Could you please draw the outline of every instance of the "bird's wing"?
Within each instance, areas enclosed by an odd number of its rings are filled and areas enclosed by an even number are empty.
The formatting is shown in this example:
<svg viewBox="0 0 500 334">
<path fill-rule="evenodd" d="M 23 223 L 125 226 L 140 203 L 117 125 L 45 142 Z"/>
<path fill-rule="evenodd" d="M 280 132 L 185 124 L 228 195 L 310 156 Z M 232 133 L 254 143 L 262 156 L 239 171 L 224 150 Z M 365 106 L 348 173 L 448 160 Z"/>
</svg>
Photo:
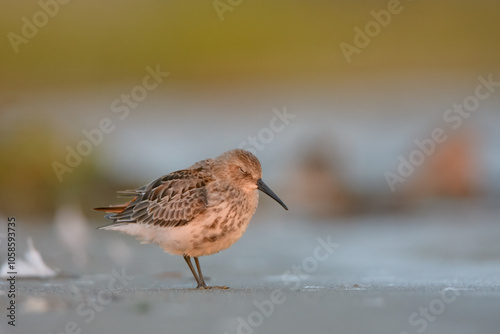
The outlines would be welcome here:
<svg viewBox="0 0 500 334">
<path fill-rule="evenodd" d="M 197 216 L 205 211 L 208 204 L 206 185 L 214 180 L 204 172 L 202 167 L 197 169 L 189 169 L 177 171 L 164 176 L 154 181 L 149 184 L 135 190 L 122 192 L 124 194 L 133 196 L 137 196 L 135 200 L 127 206 L 123 212 L 112 215 L 108 218 L 114 219 L 116 223 L 135 223 L 153 226 L 169 227 L 180 226 L 187 224 Z"/>
</svg>

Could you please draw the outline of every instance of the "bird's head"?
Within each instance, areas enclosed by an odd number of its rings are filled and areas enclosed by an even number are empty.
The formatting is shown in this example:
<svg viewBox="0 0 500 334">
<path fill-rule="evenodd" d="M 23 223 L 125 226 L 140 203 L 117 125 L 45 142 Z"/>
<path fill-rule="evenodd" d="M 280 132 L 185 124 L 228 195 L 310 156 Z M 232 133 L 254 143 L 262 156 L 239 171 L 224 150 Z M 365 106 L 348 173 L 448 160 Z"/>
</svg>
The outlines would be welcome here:
<svg viewBox="0 0 500 334">
<path fill-rule="evenodd" d="M 286 206 L 279 198 L 262 180 L 262 169 L 259 160 L 252 153 L 242 149 L 235 149 L 224 153 L 216 158 L 215 161 L 217 167 L 216 172 L 219 177 L 228 178 L 233 185 L 247 192 L 252 192 L 258 189 L 270 196 L 287 210 L 289 209 Z"/>
</svg>

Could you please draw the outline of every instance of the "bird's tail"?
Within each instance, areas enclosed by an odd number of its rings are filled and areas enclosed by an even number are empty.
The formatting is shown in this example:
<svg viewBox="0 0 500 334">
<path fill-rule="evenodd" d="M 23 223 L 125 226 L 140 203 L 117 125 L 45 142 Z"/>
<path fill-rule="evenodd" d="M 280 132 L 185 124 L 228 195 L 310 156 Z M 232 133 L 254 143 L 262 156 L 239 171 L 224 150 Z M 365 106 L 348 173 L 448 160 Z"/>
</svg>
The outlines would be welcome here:
<svg viewBox="0 0 500 334">
<path fill-rule="evenodd" d="M 93 208 L 93 210 L 100 211 L 107 213 L 122 213 L 131 203 L 135 201 L 137 197 L 135 197 L 129 201 L 125 203 L 115 205 L 111 205 L 107 207 L 103 207 Z"/>
<path fill-rule="evenodd" d="M 111 205 L 107 207 L 99 207 L 92 209 L 94 210 L 104 212 L 109 214 L 104 217 L 115 221 L 113 223 L 103 226 L 102 226 L 97 229 L 111 229 L 111 227 L 119 225 L 124 225 L 121 223 L 117 223 L 116 220 L 116 215 L 119 214 L 123 213 L 129 206 L 137 197 L 134 198 L 128 202 L 122 204 L 112 205 Z"/>
<path fill-rule="evenodd" d="M 119 213 L 123 212 L 130 202 L 124 204 L 112 205 L 107 207 L 103 207 L 93 208 L 93 210 L 100 211 L 107 213 Z"/>
</svg>

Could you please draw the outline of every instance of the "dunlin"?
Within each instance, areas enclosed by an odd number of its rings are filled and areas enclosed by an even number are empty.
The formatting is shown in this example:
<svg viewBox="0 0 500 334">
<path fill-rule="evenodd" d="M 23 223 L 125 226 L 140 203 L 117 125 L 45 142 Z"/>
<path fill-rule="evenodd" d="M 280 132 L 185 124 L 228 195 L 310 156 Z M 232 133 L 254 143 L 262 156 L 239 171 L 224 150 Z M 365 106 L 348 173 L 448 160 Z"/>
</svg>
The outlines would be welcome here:
<svg viewBox="0 0 500 334">
<path fill-rule="evenodd" d="M 224 153 L 214 159 L 209 159 L 198 162 L 186 169 L 173 172 L 157 179 L 137 189 L 119 192 L 120 194 L 132 197 L 128 203 L 95 209 L 109 213 L 106 217 L 114 221 L 109 225 L 101 227 L 101 229 L 119 231 L 136 237 L 143 243 L 156 243 L 168 253 L 183 256 L 197 282 L 197 288 L 208 288 L 204 280 L 197 257 L 214 254 L 228 248 L 243 235 L 258 205 L 258 189 L 271 197 L 288 210 L 286 206 L 279 198 L 262 180 L 262 173 L 260 161 L 250 152 L 240 149 L 236 149 Z M 190 258 L 194 258 L 197 272 L 193 266 Z"/>
</svg>

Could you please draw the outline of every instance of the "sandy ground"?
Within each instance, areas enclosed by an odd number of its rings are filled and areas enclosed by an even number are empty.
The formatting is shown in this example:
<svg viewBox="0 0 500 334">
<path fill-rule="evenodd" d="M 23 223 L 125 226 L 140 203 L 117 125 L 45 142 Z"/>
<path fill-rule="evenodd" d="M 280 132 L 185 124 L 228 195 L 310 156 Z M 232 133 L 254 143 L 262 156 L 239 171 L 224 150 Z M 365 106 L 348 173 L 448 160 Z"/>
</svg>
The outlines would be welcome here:
<svg viewBox="0 0 500 334">
<path fill-rule="evenodd" d="M 21 235 L 32 235 L 36 245 L 50 266 L 60 268 L 60 277 L 49 279 L 17 279 L 17 311 L 16 328 L 8 326 L 5 314 L 8 300 L 6 294 L 7 282 L 1 281 L 0 307 L 3 311 L 0 323 L 0 333 L 307 333 L 497 333 L 500 325 L 499 311 L 500 299 L 500 209 L 492 207 L 468 207 L 460 205 L 431 210 L 425 213 L 367 216 L 336 219 L 336 224 L 325 222 L 304 223 L 300 218 L 281 214 L 270 221 L 266 215 L 258 213 L 254 222 L 241 240 L 227 251 L 200 260 L 209 285 L 229 285 L 230 289 L 195 290 L 195 284 L 182 258 L 166 255 L 154 245 L 140 245 L 130 237 L 92 229 L 87 247 L 89 264 L 84 268 L 75 267 L 68 250 L 64 250 L 53 228 L 19 227 Z"/>
</svg>

